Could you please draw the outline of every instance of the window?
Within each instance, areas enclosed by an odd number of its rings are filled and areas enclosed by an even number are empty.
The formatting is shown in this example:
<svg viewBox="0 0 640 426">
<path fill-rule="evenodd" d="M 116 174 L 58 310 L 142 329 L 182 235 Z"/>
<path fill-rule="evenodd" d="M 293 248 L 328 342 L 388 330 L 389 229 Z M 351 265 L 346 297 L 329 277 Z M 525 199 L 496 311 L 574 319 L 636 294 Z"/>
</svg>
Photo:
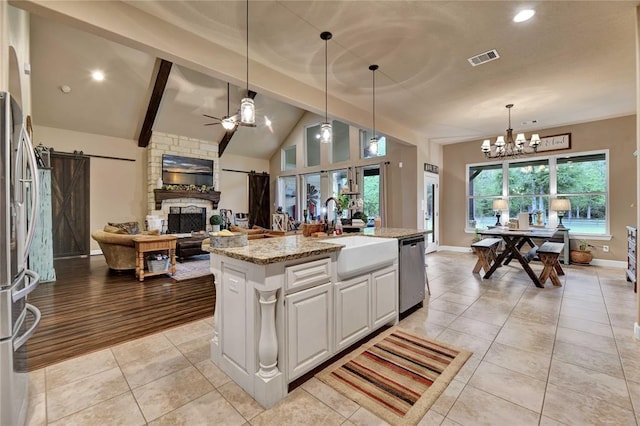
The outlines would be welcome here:
<svg viewBox="0 0 640 426">
<path fill-rule="evenodd" d="M 374 218 L 380 216 L 380 191 L 379 187 L 380 179 L 380 170 L 379 166 L 363 168 L 363 188 L 362 195 L 364 203 L 363 214 L 368 218 Z"/>
<path fill-rule="evenodd" d="M 317 217 L 321 214 L 321 198 L 320 173 L 308 174 L 303 176 L 304 185 L 303 186 L 304 191 L 303 198 L 305 202 L 304 210 L 307 210 L 308 214 L 308 219 L 311 220 Z"/>
<path fill-rule="evenodd" d="M 320 135 L 320 123 L 306 128 L 306 166 L 311 167 L 320 165 L 320 143 L 319 139 Z"/>
<path fill-rule="evenodd" d="M 593 235 L 605 235 L 609 234 L 608 211 L 608 151 L 564 156 L 537 157 L 532 160 L 513 161 L 495 164 L 468 165 L 467 228 L 483 227 L 495 224 L 496 220 L 492 208 L 492 201 L 497 198 L 507 198 L 509 202 L 509 213 L 504 212 L 500 222 L 504 223 L 511 219 L 517 219 L 519 213 L 530 213 L 543 212 L 544 224 L 554 227 L 557 223 L 557 212 L 549 210 L 550 200 L 557 197 L 570 199 L 571 211 L 564 213 L 563 222 L 572 234 Z"/>
<path fill-rule="evenodd" d="M 292 170 L 296 170 L 296 147 L 297 146 L 293 145 L 282 150 L 282 171 Z"/>
<path fill-rule="evenodd" d="M 607 234 L 607 157 L 605 153 L 557 158 L 557 189 L 558 197 L 570 199 L 571 211 L 566 212 L 563 218 L 563 223 L 572 233 L 587 234 Z"/>
<path fill-rule="evenodd" d="M 297 201 L 297 181 L 296 176 L 285 176 L 279 178 L 279 206 L 283 207 L 283 211 L 287 213 L 292 219 L 298 219 L 296 203 Z"/>
<path fill-rule="evenodd" d="M 532 213 L 543 212 L 544 224 L 548 223 L 548 212 L 550 190 L 549 173 L 549 159 L 528 161 L 510 163 L 508 169 L 509 218 L 516 219 L 519 217 L 519 213 Z"/>
<path fill-rule="evenodd" d="M 350 157 L 349 148 L 350 148 L 349 133 L 349 125 L 333 119 L 332 124 L 333 133 L 332 152 L 332 162 L 334 163 L 346 161 L 349 161 Z"/>
<path fill-rule="evenodd" d="M 501 198 L 503 193 L 503 175 L 502 164 L 492 164 L 488 165 L 473 166 L 468 168 L 468 198 L 467 221 L 467 227 L 471 228 L 484 227 L 494 225 L 496 221 L 492 207 L 494 199 Z"/>
<path fill-rule="evenodd" d="M 386 138 L 383 136 L 379 136 L 378 143 L 378 147 L 377 154 L 371 153 L 369 150 L 369 141 L 372 136 L 371 132 L 364 130 L 360 130 L 360 137 L 361 157 L 362 159 L 386 156 Z"/>
</svg>

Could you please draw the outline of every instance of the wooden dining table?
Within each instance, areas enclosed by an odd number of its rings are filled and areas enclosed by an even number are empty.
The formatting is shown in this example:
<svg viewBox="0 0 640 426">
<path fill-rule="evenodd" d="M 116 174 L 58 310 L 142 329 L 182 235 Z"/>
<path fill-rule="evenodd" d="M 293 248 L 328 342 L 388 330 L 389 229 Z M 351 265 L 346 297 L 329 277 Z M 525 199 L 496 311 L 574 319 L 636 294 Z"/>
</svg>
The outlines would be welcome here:
<svg viewBox="0 0 640 426">
<path fill-rule="evenodd" d="M 533 245 L 532 238 L 537 238 L 545 240 L 550 239 L 555 233 L 556 229 L 531 229 L 527 230 L 511 229 L 504 227 L 494 227 L 494 228 L 483 230 L 479 230 L 478 233 L 483 236 L 501 237 L 505 243 L 505 248 L 496 258 L 494 262 L 484 276 L 485 279 L 490 278 L 497 268 L 502 265 L 505 259 L 510 260 L 514 258 L 518 260 L 522 267 L 537 287 L 544 288 L 543 284 L 531 268 L 528 261 L 524 257 L 519 249 L 526 243 Z"/>
</svg>

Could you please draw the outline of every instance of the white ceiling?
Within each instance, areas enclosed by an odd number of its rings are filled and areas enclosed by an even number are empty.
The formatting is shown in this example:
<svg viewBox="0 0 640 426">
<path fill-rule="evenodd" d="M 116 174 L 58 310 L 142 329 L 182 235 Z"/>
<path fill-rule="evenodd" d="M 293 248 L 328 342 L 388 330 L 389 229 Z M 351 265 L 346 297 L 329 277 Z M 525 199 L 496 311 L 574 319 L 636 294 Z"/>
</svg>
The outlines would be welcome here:
<svg viewBox="0 0 640 426">
<path fill-rule="evenodd" d="M 635 1 L 568 2 L 470 1 L 251 1 L 250 6 L 250 60 L 316 90 L 324 90 L 324 44 L 318 35 L 326 29 L 334 33 L 329 45 L 329 113 L 334 99 L 371 113 L 371 62 L 381 65 L 376 75 L 376 116 L 415 131 L 419 140 L 446 143 L 477 139 L 503 133 L 507 125 L 506 103 L 514 103 L 512 124 L 515 130 L 529 131 L 635 113 Z M 32 20 L 32 68 L 34 123 L 135 139 L 146 108 L 155 56 L 35 16 Z M 226 82 L 175 64 L 153 130 L 216 141 L 220 139 L 219 126 L 204 127 L 203 113 L 218 116 L 226 114 Z M 245 57 L 245 1 L 126 1 L 128 5 Z M 272 130 L 239 128 L 227 151 L 268 159 L 304 111 L 257 92 L 256 106 L 274 122 Z M 466 58 L 496 48 L 501 59 L 471 68 Z M 511 18 L 526 5 L 535 8 L 537 14 L 528 22 L 516 25 Z M 101 67 L 109 75 L 107 80 L 99 86 L 88 80 L 88 70 Z M 231 98 L 232 114 L 245 91 L 232 85 Z M 372 124 L 346 112 L 337 118 L 366 127 Z M 261 151 L 255 150 L 255 138 L 269 138 Z M 62 83 L 72 86 L 72 93 L 65 96 L 57 89 Z M 536 125 L 520 124 L 537 119 Z M 244 71 L 235 80 L 244 81 Z M 318 112 L 317 105 L 306 108 Z"/>
</svg>

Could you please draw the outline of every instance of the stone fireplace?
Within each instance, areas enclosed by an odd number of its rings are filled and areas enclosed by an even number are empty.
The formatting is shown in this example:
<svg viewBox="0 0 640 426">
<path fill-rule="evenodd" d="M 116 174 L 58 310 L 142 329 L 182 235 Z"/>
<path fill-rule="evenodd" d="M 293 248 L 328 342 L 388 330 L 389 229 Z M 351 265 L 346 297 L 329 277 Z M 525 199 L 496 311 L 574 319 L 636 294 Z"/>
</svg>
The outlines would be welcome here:
<svg viewBox="0 0 640 426">
<path fill-rule="evenodd" d="M 147 194 L 148 214 L 157 216 L 163 220 L 163 232 L 167 232 L 171 210 L 177 208 L 193 207 L 205 210 L 205 230 L 210 217 L 217 210 L 220 193 L 207 193 L 203 194 L 187 191 L 158 191 L 158 182 L 162 175 L 162 154 L 170 154 L 196 158 L 213 160 L 214 164 L 213 182 L 214 188 L 219 188 L 219 175 L 218 144 L 213 142 L 194 139 L 182 136 L 153 132 L 147 153 L 148 157 L 147 166 Z"/>
</svg>

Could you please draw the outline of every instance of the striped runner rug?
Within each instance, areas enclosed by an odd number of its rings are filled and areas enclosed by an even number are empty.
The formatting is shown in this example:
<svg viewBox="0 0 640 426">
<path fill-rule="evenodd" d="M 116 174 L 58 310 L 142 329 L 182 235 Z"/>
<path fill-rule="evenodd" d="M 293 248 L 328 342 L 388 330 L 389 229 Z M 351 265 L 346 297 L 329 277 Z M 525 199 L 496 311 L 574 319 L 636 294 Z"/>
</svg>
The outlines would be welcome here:
<svg viewBox="0 0 640 426">
<path fill-rule="evenodd" d="M 417 424 L 472 354 L 468 351 L 457 349 L 443 343 L 413 334 L 394 326 L 320 372 L 317 377 L 346 396 L 393 425 L 406 425 Z"/>
</svg>

